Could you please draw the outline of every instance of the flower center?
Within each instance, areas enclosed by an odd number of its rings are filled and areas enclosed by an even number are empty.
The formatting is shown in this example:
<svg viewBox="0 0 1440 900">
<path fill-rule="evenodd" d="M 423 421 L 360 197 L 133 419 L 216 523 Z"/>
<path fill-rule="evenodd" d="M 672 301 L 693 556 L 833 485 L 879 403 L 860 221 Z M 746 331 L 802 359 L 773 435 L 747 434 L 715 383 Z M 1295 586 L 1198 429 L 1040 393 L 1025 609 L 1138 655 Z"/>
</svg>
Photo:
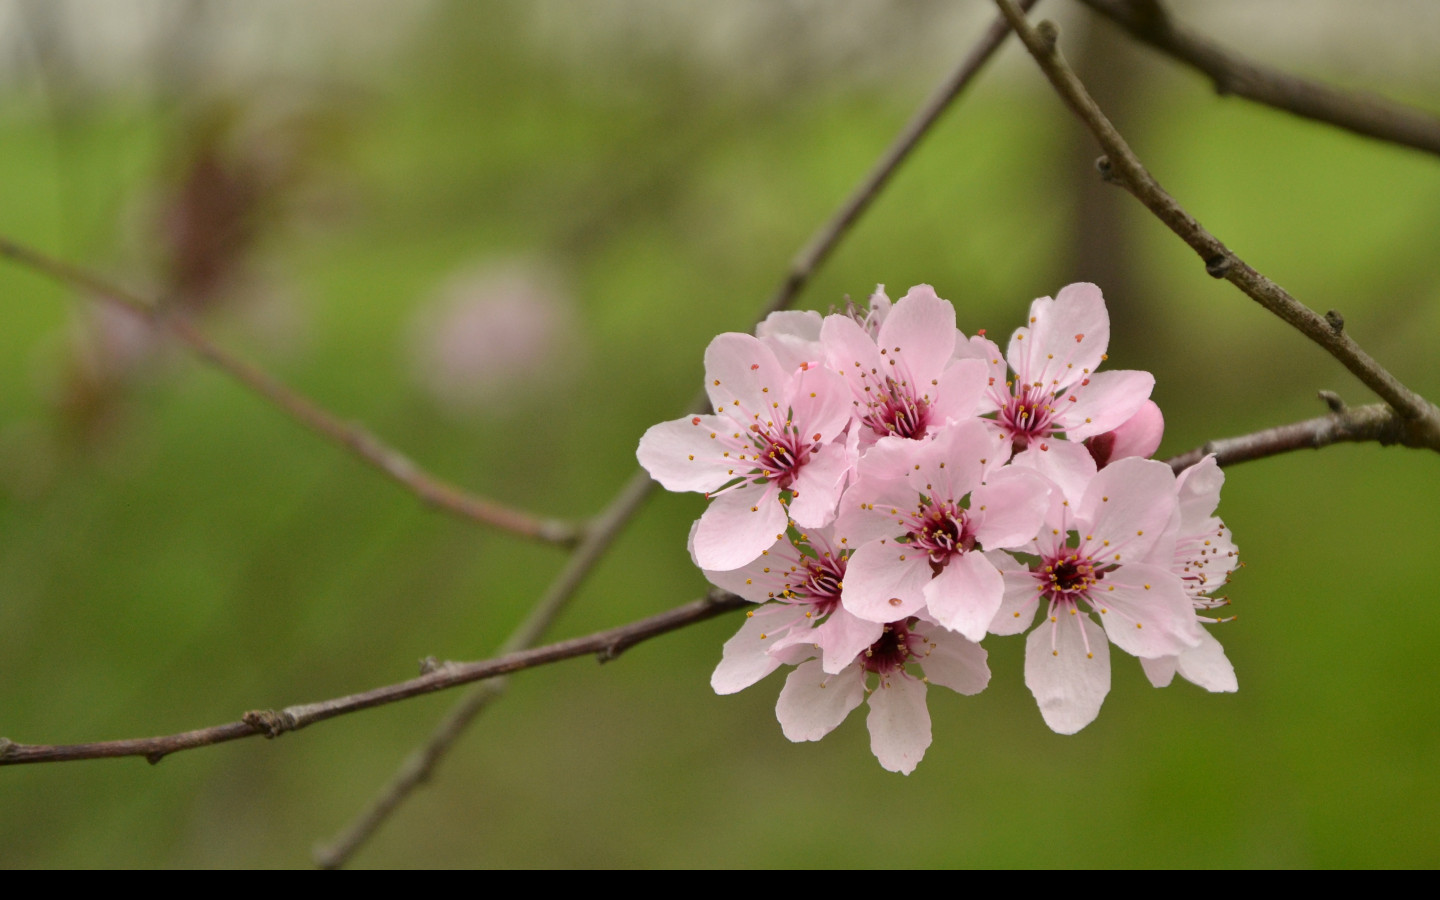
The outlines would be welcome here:
<svg viewBox="0 0 1440 900">
<path fill-rule="evenodd" d="M 1088 593 L 1104 575 L 1104 571 L 1097 568 L 1093 560 L 1088 557 L 1072 552 L 1067 555 L 1054 558 L 1047 562 L 1036 574 L 1041 582 L 1042 590 L 1049 600 L 1073 603 L 1077 600 L 1088 599 Z"/>
<path fill-rule="evenodd" d="M 1052 427 L 1054 395 L 1042 388 L 1031 385 L 1017 385 L 1004 406 L 1000 409 L 997 420 L 1010 435 L 1016 452 L 1025 449 L 1032 440 L 1050 436 L 1056 430 Z"/>
<path fill-rule="evenodd" d="M 828 555 L 821 559 L 801 558 L 808 573 L 797 594 L 803 594 L 804 601 L 812 607 L 817 618 L 829 615 L 839 606 L 846 561 L 849 556 L 836 557 Z"/>
<path fill-rule="evenodd" d="M 885 626 L 882 636 L 861 654 L 858 660 L 864 670 L 884 676 L 902 669 L 925 643 L 924 637 L 910 630 L 917 620 L 911 618 L 906 620 L 892 623 Z"/>
<path fill-rule="evenodd" d="M 782 489 L 790 487 L 801 469 L 809 460 L 811 446 L 792 431 L 771 432 L 767 434 L 759 425 L 752 425 L 751 430 L 757 434 L 753 441 L 757 449 L 756 459 L 762 471 L 762 476 L 774 482 Z"/>
<path fill-rule="evenodd" d="M 952 556 L 972 550 L 976 545 L 973 526 L 965 509 L 952 502 L 938 503 L 931 501 L 921 507 L 917 524 L 909 535 L 911 545 L 928 553 L 932 565 L 943 566 Z"/>
<path fill-rule="evenodd" d="M 898 436 L 908 438 L 920 438 L 925 436 L 929 420 L 929 403 L 923 398 L 917 397 L 907 382 L 887 376 L 882 384 L 877 380 L 867 378 L 865 410 L 861 415 L 861 420 L 879 436 Z"/>
</svg>

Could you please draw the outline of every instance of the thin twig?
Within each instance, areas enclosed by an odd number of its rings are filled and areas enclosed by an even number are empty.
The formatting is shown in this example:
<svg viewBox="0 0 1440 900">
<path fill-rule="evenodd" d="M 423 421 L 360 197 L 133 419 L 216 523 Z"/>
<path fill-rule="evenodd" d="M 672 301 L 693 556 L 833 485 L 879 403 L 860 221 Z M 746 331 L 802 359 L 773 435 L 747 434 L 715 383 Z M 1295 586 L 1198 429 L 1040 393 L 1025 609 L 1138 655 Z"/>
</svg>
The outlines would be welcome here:
<svg viewBox="0 0 1440 900">
<path fill-rule="evenodd" d="M 1159 0 L 1081 0 L 1086 6 L 1123 28 L 1137 39 L 1209 76 L 1219 94 L 1233 94 L 1305 118 L 1333 125 L 1361 135 L 1440 155 L 1440 116 L 1371 94 L 1347 91 L 1316 81 L 1287 73 L 1246 58 L 1175 22 Z"/>
<path fill-rule="evenodd" d="M 761 312 L 759 318 L 790 306 L 819 268 L 946 109 L 968 85 L 1009 34 L 1009 27 L 999 16 L 967 56 L 923 104 L 867 174 L 827 222 L 820 227 L 793 260 L 783 279 Z M 371 803 L 336 837 L 318 846 L 314 854 L 317 865 L 328 868 L 341 867 L 414 789 L 431 777 L 435 766 L 478 714 L 503 693 L 504 683 L 496 681 L 480 686 L 455 705 L 437 727 L 426 744 L 414 750 Z M 537 608 L 552 618 L 559 613 L 614 535 L 628 520 L 634 509 L 626 506 L 626 498 L 638 491 L 635 507 L 655 484 L 642 470 L 601 517 Z M 701 407 L 706 401 L 703 390 L 690 408 Z M 1039 0 L 1022 0 L 1023 8 L 1032 8 Z M 545 617 L 534 612 L 528 622 L 537 622 Z"/>
<path fill-rule="evenodd" d="M 348 424 L 254 365 L 216 344 L 187 319 L 91 273 L 0 236 L 0 255 L 68 286 L 101 297 L 120 306 L 158 330 L 167 331 L 197 355 L 276 406 L 300 424 L 342 446 L 416 495 L 422 502 L 462 518 L 492 526 L 530 539 L 571 547 L 579 540 L 581 528 L 572 523 L 554 519 L 543 519 L 469 493 L 422 470 L 415 463 L 355 423 Z"/>
<path fill-rule="evenodd" d="M 995 0 L 1062 99 L 1087 126 L 1107 155 L 1096 162 L 1104 178 L 1127 189 L 1201 257 L 1211 277 L 1225 278 L 1266 309 L 1324 348 L 1407 420 L 1428 446 L 1440 447 L 1440 409 L 1410 389 L 1377 363 L 1344 331 L 1343 318 L 1334 311 L 1322 317 L 1243 261 L 1190 215 L 1150 175 L 1109 120 L 1104 115 L 1060 54 L 1057 45 L 1058 29 L 1048 21 L 1034 28 L 1011 0 Z"/>
<path fill-rule="evenodd" d="M 273 710 L 248 711 L 239 721 L 182 733 L 149 738 L 67 745 L 28 745 L 0 738 L 0 766 L 134 756 L 142 756 L 154 763 L 173 753 L 259 735 L 273 738 L 331 718 L 574 657 L 595 654 L 602 662 L 613 659 L 629 648 L 648 639 L 752 604 L 741 598 L 717 590 L 702 599 L 632 623 L 594 634 L 476 662 L 438 664 L 417 678 L 334 699 Z"/>
<path fill-rule="evenodd" d="M 1254 433 L 1211 441 L 1202 446 L 1165 460 L 1177 473 L 1197 463 L 1207 455 L 1214 455 L 1218 464 L 1223 467 L 1304 449 L 1316 449 L 1342 442 L 1376 442 L 1384 446 L 1399 444 L 1407 447 L 1440 450 L 1437 446 L 1427 442 L 1425 435 L 1414 428 L 1414 423 L 1403 419 L 1391 408 L 1381 403 L 1346 409 L 1337 399 L 1329 415 L 1263 430 Z"/>
</svg>

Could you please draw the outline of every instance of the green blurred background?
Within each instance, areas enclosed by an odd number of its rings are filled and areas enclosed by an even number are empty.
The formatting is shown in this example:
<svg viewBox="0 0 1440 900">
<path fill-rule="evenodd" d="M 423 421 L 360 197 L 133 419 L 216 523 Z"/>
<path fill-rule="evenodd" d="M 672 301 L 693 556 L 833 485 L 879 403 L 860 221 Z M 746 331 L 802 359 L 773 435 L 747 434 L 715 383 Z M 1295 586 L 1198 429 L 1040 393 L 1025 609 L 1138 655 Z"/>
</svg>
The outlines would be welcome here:
<svg viewBox="0 0 1440 900">
<path fill-rule="evenodd" d="M 635 469 L 634 448 L 645 427 L 679 414 L 700 383 L 702 348 L 719 331 L 747 329 L 794 252 L 851 188 L 992 15 L 988 4 L 892 3 L 577 3 L 5 3 L 0 82 L 0 230 L 200 316 L 212 334 L 343 416 L 362 422 L 441 476 L 525 508 L 572 518 L 596 513 Z M 1148 686 L 1137 663 L 1116 651 L 1114 687 L 1097 722 L 1073 738 L 1049 732 L 1022 682 L 1023 640 L 990 639 L 993 686 L 973 699 L 932 691 L 933 744 L 913 776 L 885 773 L 870 755 L 862 709 L 820 744 L 789 744 L 773 718 L 779 675 L 735 696 L 715 697 L 707 683 L 735 617 L 645 643 L 603 669 L 587 658 L 527 672 L 355 862 L 367 866 L 1416 866 L 1440 864 L 1439 592 L 1430 569 L 1440 537 L 1440 458 L 1410 450 L 1345 445 L 1232 468 L 1221 508 L 1247 563 L 1229 591 L 1240 619 L 1218 630 L 1242 685 L 1234 696 Z M 317 700 L 409 677 L 422 656 L 471 660 L 491 653 L 562 564 L 562 553 L 422 510 L 413 498 L 216 373 L 78 295 L 8 263 L 0 265 L 0 733 L 20 742 L 57 743 L 144 736 L 229 721 L 246 709 Z M 1339 365 L 1220 281 L 1132 200 L 1094 178 L 1095 151 L 1014 44 L 948 116 L 800 299 L 806 309 L 926 281 L 957 305 L 962 328 L 1008 335 L 1032 299 L 1074 280 L 1097 280 L 1112 305 L 1111 366 L 1153 369 L 1169 428 L 1161 453 L 1322 413 L 1316 389 L 1372 400 Z M 1073 5 L 1050 0 L 1066 50 L 1159 180 L 1232 248 L 1317 310 L 1340 309 L 1354 337 L 1416 390 L 1440 398 L 1440 161 L 1214 95 L 1204 80 L 1126 42 Z M 353 715 L 291 735 L 182 753 L 153 768 L 134 758 L 0 771 L 0 866 L 299 866 L 362 806 L 458 696 L 454 692 Z M 1347 16 L 1346 5 L 1181 4 L 1195 25 L 1287 67 L 1440 109 L 1435 7 L 1409 2 Z M 551 633 L 557 639 L 619 624 L 691 600 L 705 589 L 683 546 L 700 497 L 656 494 Z"/>
</svg>

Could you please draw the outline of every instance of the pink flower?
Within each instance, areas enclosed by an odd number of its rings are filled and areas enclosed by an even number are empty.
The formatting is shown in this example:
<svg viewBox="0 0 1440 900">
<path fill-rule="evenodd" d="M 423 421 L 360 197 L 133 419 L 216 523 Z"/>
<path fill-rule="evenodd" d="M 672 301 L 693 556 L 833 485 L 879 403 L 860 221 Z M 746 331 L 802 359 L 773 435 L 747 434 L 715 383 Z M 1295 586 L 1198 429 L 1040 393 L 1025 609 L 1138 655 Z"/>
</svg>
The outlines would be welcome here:
<svg viewBox="0 0 1440 900">
<path fill-rule="evenodd" d="M 811 366 L 786 371 L 768 346 L 751 335 L 728 333 L 714 338 L 705 353 L 707 389 L 716 414 L 691 416 L 651 427 L 642 438 L 636 454 L 642 466 L 669 491 L 704 491 L 712 500 L 694 534 L 694 556 L 701 567 L 721 571 L 739 568 L 756 559 L 784 534 L 791 518 L 802 527 L 821 527 L 832 520 L 851 460 L 844 443 L 833 443 L 849 423 L 844 383 L 832 372 Z"/>
<path fill-rule="evenodd" d="M 1111 462 L 1131 456 L 1150 458 L 1161 443 L 1164 427 L 1164 418 L 1157 404 L 1147 399 L 1132 417 L 1113 430 L 1084 440 L 1084 444 L 1099 468 L 1103 468 Z"/>
<path fill-rule="evenodd" d="M 869 433 L 861 435 L 863 447 L 882 437 L 925 438 L 941 426 L 976 414 L 985 387 L 986 369 L 978 360 L 954 360 L 957 335 L 953 305 L 937 296 L 929 285 L 918 285 L 880 316 L 881 308 L 871 307 L 879 323 L 873 335 L 849 315 L 837 314 L 826 317 L 820 333 L 829 367 L 843 376 L 850 388 L 854 415 Z"/>
<path fill-rule="evenodd" d="M 944 429 L 932 442 L 882 438 L 859 463 L 860 478 L 845 494 L 835 531 L 848 546 L 857 547 L 850 561 L 842 600 L 846 609 L 861 618 L 881 623 L 916 614 L 924 607 L 937 623 L 978 642 L 1000 607 L 1005 585 L 990 551 L 1032 543 L 1046 513 L 1049 490 L 1044 480 L 1030 471 L 1003 466 L 1009 451 L 1008 441 L 974 418 Z"/>
<path fill-rule="evenodd" d="M 1207 596 L 1228 582 L 1228 576 L 1238 565 L 1238 552 L 1228 529 L 1214 515 L 1224 477 L 1213 456 L 1206 456 L 1202 461 L 1180 473 L 1176 480 L 1178 503 L 1178 533 L 1170 563 L 1171 571 L 1180 577 L 1195 610 L 1198 621 L 1212 624 L 1232 619 L 1217 619 L 1203 613 L 1227 605 L 1229 600 Z M 1155 687 L 1167 687 L 1177 671 L 1189 681 L 1212 692 L 1233 692 L 1239 689 L 1234 670 L 1218 641 L 1202 627 L 1200 645 L 1173 656 L 1141 660 L 1142 668 Z"/>
<path fill-rule="evenodd" d="M 917 616 L 882 625 L 882 635 L 838 674 L 827 674 L 816 659 L 803 663 L 789 674 L 775 710 L 785 736 L 795 742 L 821 739 L 841 723 L 869 694 L 871 749 L 884 768 L 909 775 L 931 743 L 930 719 L 926 705 L 926 683 L 940 685 L 970 696 L 986 688 L 990 676 L 986 652 L 982 647 Z M 908 669 L 917 665 L 923 669 L 923 678 Z M 875 686 L 867 684 L 873 674 Z"/>
<path fill-rule="evenodd" d="M 1081 445 L 1058 441 L 1043 450 L 1036 448 L 1016 458 L 1015 466 L 1034 466 L 1059 487 L 1038 540 L 1026 552 L 1039 558 L 1032 566 L 1006 565 L 1004 602 L 989 630 L 1010 635 L 1025 630 L 1043 600 L 1047 620 L 1027 638 L 1025 678 L 1047 724 L 1058 733 L 1075 733 L 1095 719 L 1110 686 L 1109 641 L 1135 656 L 1153 658 L 1179 655 L 1203 642 L 1190 599 L 1178 575 L 1148 559 L 1169 553 L 1174 530 L 1168 530 L 1177 507 L 1174 475 L 1166 464 L 1134 457 L 1123 459 L 1096 473 L 1088 452 Z"/>
<path fill-rule="evenodd" d="M 1013 334 L 1003 363 L 996 344 L 978 336 L 957 351 L 962 356 L 982 359 L 988 364 L 989 405 L 998 411 L 995 425 L 1012 439 L 1017 452 L 1041 439 L 1060 436 L 1075 442 L 1113 430 L 1135 416 L 1153 388 L 1153 375 L 1138 371 L 1094 372 L 1104 359 L 1109 336 L 1109 319 L 1099 287 L 1086 282 L 1063 287 L 1055 299 L 1043 297 L 1032 302 L 1028 324 Z M 1015 378 L 1007 380 L 1006 361 Z"/>
<path fill-rule="evenodd" d="M 711 685 L 720 694 L 733 693 L 751 685 L 785 662 L 794 664 L 814 656 L 813 649 L 819 649 L 825 672 L 835 675 L 852 663 L 857 655 L 882 637 L 883 625 L 855 618 L 839 604 L 850 551 L 838 547 L 829 528 L 802 535 L 802 546 L 795 545 L 787 538 L 781 539 L 750 564 L 731 571 L 704 571 L 711 583 L 765 606 L 747 613 L 747 622 L 725 645 L 722 661 L 712 676 Z M 788 650 L 799 646 L 799 657 Z"/>
</svg>

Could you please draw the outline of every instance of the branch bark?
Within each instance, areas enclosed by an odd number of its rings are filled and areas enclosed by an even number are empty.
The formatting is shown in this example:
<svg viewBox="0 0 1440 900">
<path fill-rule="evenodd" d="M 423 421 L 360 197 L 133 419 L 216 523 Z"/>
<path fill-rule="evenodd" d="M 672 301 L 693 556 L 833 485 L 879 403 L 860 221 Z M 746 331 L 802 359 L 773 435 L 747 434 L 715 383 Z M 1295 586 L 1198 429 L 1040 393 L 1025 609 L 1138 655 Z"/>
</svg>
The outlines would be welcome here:
<svg viewBox="0 0 1440 900">
<path fill-rule="evenodd" d="M 1426 441 L 1425 436 L 1392 408 L 1380 403 L 1351 409 L 1343 406 L 1336 397 L 1322 392 L 1322 396 L 1332 405 L 1332 414 L 1245 435 L 1211 441 L 1200 447 L 1166 460 L 1177 474 L 1212 453 L 1222 468 L 1239 463 L 1265 458 L 1303 449 L 1316 449 L 1342 442 L 1375 442 L 1385 446 L 1397 444 L 1413 448 L 1436 449 Z"/>
<path fill-rule="evenodd" d="M 1251 298 L 1326 350 L 1406 419 L 1425 445 L 1440 452 L 1440 409 L 1401 382 L 1374 360 L 1344 331 L 1343 317 L 1333 310 L 1324 317 L 1304 305 L 1277 284 L 1258 272 L 1199 224 L 1156 180 L 1151 176 L 1066 63 L 1057 46 L 1058 29 L 1048 20 L 1033 28 L 1012 0 L 995 1 L 1061 98 L 1091 131 L 1107 155 L 1096 161 L 1103 177 L 1129 191 L 1201 257 L 1210 276 L 1226 279 Z"/>
<path fill-rule="evenodd" d="M 1232 94 L 1306 118 L 1339 127 L 1356 134 L 1440 155 L 1440 116 L 1374 95 L 1345 91 L 1318 81 L 1296 76 L 1246 58 L 1177 23 L 1159 0 L 1080 0 L 1090 9 L 1124 29 L 1138 40 L 1210 77 L 1218 94 Z"/>
<path fill-rule="evenodd" d="M 31 745 L 0 738 L 0 766 L 134 756 L 142 756 L 153 764 L 173 753 L 260 735 L 271 738 L 332 718 L 570 658 L 594 654 L 603 662 L 616 658 L 628 648 L 654 637 L 752 604 L 740 598 L 715 589 L 704 598 L 646 619 L 594 634 L 476 662 L 446 662 L 431 666 L 419 677 L 347 696 L 275 710 L 256 710 L 245 713 L 239 721 L 176 734 L 147 738 L 67 745 Z"/>
<path fill-rule="evenodd" d="M 581 538 L 581 528 L 573 523 L 551 518 L 540 518 L 475 495 L 434 476 L 357 424 L 345 422 L 261 369 L 215 343 L 187 319 L 80 268 L 61 261 L 0 236 L 0 255 L 58 282 L 102 298 L 120 306 L 158 330 L 168 332 L 204 360 L 289 415 L 295 421 L 319 435 L 350 450 L 352 454 L 410 491 L 426 504 L 471 521 L 495 527 L 523 537 L 563 546 L 573 546 Z"/>
</svg>

